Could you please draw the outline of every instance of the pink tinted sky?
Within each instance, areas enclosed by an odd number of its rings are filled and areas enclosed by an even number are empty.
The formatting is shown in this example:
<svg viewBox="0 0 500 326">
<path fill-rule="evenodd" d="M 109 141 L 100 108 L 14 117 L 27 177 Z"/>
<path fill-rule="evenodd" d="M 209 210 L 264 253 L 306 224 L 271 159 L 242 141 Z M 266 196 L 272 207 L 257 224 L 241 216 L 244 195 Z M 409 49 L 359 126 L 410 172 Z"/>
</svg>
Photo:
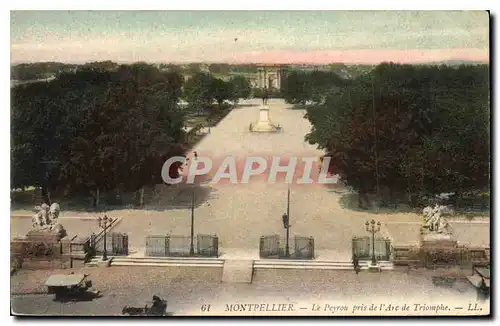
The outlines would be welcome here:
<svg viewBox="0 0 500 326">
<path fill-rule="evenodd" d="M 407 63 L 458 60 L 489 61 L 489 14 L 485 11 L 319 11 L 298 12 L 276 11 L 272 12 L 204 11 L 139 11 L 59 11 L 13 11 L 11 15 L 11 62 L 61 61 L 68 62 L 104 61 L 131 62 L 137 61 L 158 62 L 301 63 L 325 64 L 337 62 L 374 64 L 384 61 Z"/>
<path fill-rule="evenodd" d="M 280 63 L 288 64 L 291 63 L 303 63 L 322 64 L 334 62 L 341 62 L 365 64 L 376 64 L 385 61 L 390 61 L 404 63 L 413 63 L 434 61 L 455 60 L 465 60 L 485 62 L 489 62 L 489 54 L 488 50 L 482 49 L 447 49 L 407 50 L 361 50 L 329 51 L 309 51 L 305 52 L 281 51 L 256 52 L 242 53 L 237 54 L 231 58 L 227 58 L 227 61 L 240 62 L 257 62 Z"/>
</svg>

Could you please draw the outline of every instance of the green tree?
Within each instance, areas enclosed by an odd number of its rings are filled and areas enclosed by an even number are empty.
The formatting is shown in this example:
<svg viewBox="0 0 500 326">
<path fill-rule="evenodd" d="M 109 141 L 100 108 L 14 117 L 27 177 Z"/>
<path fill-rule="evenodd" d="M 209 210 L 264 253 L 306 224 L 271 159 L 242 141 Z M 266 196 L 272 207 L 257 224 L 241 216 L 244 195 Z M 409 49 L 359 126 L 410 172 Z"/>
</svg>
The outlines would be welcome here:
<svg viewBox="0 0 500 326">
<path fill-rule="evenodd" d="M 224 101 L 229 99 L 232 93 L 231 84 L 221 79 L 217 78 L 212 78 L 211 86 L 210 88 L 210 92 L 215 100 L 217 101 L 219 109 L 220 110 L 222 109 L 222 105 Z"/>
<path fill-rule="evenodd" d="M 190 78 L 186 83 L 184 89 L 184 97 L 189 104 L 191 108 L 199 112 L 203 111 L 210 107 L 213 99 L 212 89 L 212 81 L 213 77 L 209 74 L 205 73 L 197 73 Z"/>
<path fill-rule="evenodd" d="M 489 181 L 489 110 L 489 74 L 487 66 L 450 67 L 397 65 L 384 63 L 378 66 L 368 74 L 363 74 L 338 89 L 337 94 L 329 94 L 324 102 L 308 108 L 307 117 L 313 125 L 311 132 L 305 139 L 325 150 L 332 158 L 330 171 L 340 174 L 343 181 L 363 195 L 372 192 L 384 197 L 387 188 L 388 198 L 382 198 L 384 202 L 392 201 L 392 197 L 406 194 L 409 202 L 415 205 L 424 195 L 434 195 L 443 192 L 454 192 L 458 194 L 486 189 Z"/>
<path fill-rule="evenodd" d="M 177 107 L 178 98 L 181 93 L 182 76 L 174 72 L 161 72 L 153 66 L 141 63 L 128 66 L 122 65 L 115 71 L 91 67 L 83 68 L 74 73 L 63 73 L 51 82 L 15 87 L 12 91 L 12 187 L 21 187 L 46 183 L 43 177 L 42 160 L 53 160 L 60 163 L 50 186 L 67 188 L 72 192 L 90 192 L 98 205 L 99 191 L 115 189 L 119 184 L 135 191 L 146 185 L 161 182 L 161 167 L 169 156 L 183 154 L 184 131 L 184 112 Z"/>
<path fill-rule="evenodd" d="M 229 82 L 231 91 L 230 94 L 229 98 L 233 103 L 236 106 L 241 98 L 245 99 L 250 97 L 251 93 L 251 87 L 250 83 L 247 78 L 244 77 L 240 75 L 231 78 Z"/>
</svg>

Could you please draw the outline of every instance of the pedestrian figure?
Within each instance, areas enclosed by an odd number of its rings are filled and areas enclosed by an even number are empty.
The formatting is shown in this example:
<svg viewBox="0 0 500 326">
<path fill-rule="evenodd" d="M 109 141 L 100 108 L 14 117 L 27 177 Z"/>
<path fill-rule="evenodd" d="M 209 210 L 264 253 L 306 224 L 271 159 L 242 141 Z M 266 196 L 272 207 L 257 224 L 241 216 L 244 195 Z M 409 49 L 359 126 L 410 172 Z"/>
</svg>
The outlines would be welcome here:
<svg viewBox="0 0 500 326">
<path fill-rule="evenodd" d="M 356 254 L 353 254 L 353 266 L 356 273 L 357 274 L 358 274 L 360 270 L 359 261 L 359 260 Z"/>
<path fill-rule="evenodd" d="M 196 151 L 194 151 L 194 159 L 196 160 L 198 156 Z"/>
</svg>

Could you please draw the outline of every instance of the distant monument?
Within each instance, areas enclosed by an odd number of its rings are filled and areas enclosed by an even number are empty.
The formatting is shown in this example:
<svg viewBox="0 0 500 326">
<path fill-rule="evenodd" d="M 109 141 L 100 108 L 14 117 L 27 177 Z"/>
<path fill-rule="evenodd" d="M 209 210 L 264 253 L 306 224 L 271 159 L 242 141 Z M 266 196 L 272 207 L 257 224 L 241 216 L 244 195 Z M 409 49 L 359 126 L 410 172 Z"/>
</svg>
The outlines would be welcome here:
<svg viewBox="0 0 500 326">
<path fill-rule="evenodd" d="M 269 112 L 270 110 L 268 106 L 262 106 L 260 109 L 259 120 L 254 124 L 250 124 L 250 131 L 253 132 L 272 133 L 279 132 L 283 129 L 278 125 L 278 126 L 271 123 L 270 117 L 269 116 Z"/>
<path fill-rule="evenodd" d="M 36 206 L 35 209 L 37 211 L 32 217 L 32 228 L 27 237 L 29 238 L 34 236 L 38 237 L 43 236 L 49 238 L 54 238 L 54 240 L 58 241 L 63 238 L 67 235 L 67 233 L 63 226 L 58 222 L 58 219 L 60 211 L 60 207 L 58 203 L 53 203 L 50 207 L 45 203 L 40 206 Z"/>
</svg>

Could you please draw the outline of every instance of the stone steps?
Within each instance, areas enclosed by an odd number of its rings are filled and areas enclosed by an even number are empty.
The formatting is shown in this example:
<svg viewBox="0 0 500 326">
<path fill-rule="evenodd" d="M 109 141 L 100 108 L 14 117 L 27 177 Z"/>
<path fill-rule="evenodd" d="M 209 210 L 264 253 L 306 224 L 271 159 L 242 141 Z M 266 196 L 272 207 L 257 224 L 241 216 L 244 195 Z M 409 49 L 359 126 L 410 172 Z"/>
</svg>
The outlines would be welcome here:
<svg viewBox="0 0 500 326">
<path fill-rule="evenodd" d="M 337 270 L 353 270 L 352 262 L 346 261 L 332 261 L 280 260 L 276 259 L 248 260 L 210 258 L 184 257 L 179 258 L 171 257 L 130 257 L 110 256 L 111 261 L 110 266 L 140 266 L 163 267 L 201 267 L 224 268 L 228 282 L 247 282 L 251 281 L 253 270 L 266 269 L 302 269 Z M 388 261 L 379 261 L 378 264 L 382 270 L 393 270 L 394 266 L 392 262 Z M 90 267 L 99 266 L 102 257 L 97 257 L 85 265 Z M 368 270 L 370 263 L 369 261 L 360 261 L 361 270 Z"/>
<path fill-rule="evenodd" d="M 254 261 L 252 260 L 237 260 L 229 259 L 224 262 L 222 282 L 229 283 L 251 283 L 252 281 Z"/>
<path fill-rule="evenodd" d="M 332 270 L 353 270 L 353 266 L 352 262 L 346 261 L 342 262 L 324 261 L 315 261 L 281 260 L 259 260 L 254 262 L 254 269 L 309 269 Z M 393 270 L 394 266 L 392 262 L 386 261 L 379 261 L 378 264 L 382 270 Z M 365 261 L 361 261 L 360 266 L 361 270 L 368 270 L 371 262 Z"/>
<path fill-rule="evenodd" d="M 112 258 L 110 266 L 140 266 L 163 267 L 213 267 L 222 268 L 224 264 L 224 260 L 219 259 L 215 258 L 190 258 L 156 257 L 120 257 L 116 256 Z M 96 266 L 95 260 L 97 261 L 101 258 L 95 258 L 87 265 L 92 266 Z"/>
</svg>

